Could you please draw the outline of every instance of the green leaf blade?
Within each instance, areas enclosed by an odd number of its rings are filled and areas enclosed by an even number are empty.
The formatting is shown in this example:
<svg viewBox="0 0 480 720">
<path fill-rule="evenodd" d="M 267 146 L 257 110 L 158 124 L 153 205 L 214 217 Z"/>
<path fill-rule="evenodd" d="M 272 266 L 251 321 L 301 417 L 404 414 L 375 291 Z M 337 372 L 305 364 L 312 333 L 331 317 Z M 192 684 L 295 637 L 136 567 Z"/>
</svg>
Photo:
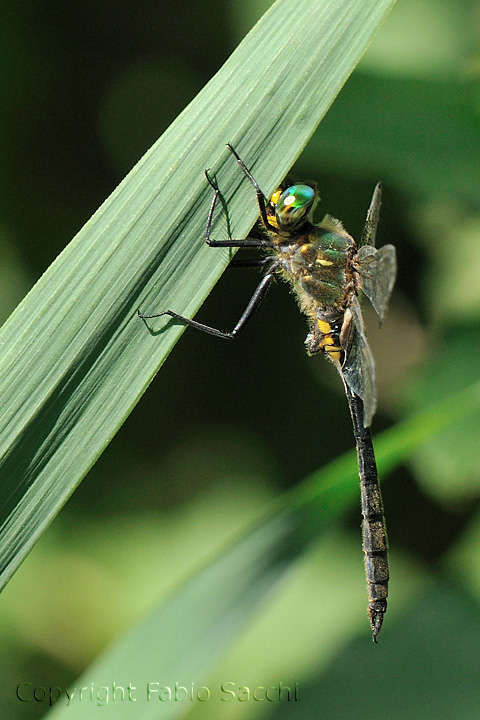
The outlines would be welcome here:
<svg viewBox="0 0 480 720">
<path fill-rule="evenodd" d="M 288 170 L 362 54 L 372 34 L 393 3 L 389 0 L 326 2 L 298 1 L 292 14 L 290 0 L 278 0 L 213 79 L 121 183 L 31 291 L 0 332 L 0 394 L 3 409 L 0 420 L 1 525 L 0 540 L 2 551 L 1 582 L 5 583 L 38 537 L 117 431 L 147 387 L 184 328 L 161 319 L 151 335 L 136 317 L 137 307 L 146 312 L 171 308 L 182 314 L 193 315 L 227 263 L 228 253 L 211 251 L 202 244 L 211 191 L 203 175 L 207 166 L 216 174 L 226 199 L 234 236 L 245 236 L 259 213 L 251 190 L 224 144 L 229 140 L 237 148 L 268 194 Z M 219 218 L 214 227 L 219 237 L 225 233 L 225 222 Z"/>
</svg>

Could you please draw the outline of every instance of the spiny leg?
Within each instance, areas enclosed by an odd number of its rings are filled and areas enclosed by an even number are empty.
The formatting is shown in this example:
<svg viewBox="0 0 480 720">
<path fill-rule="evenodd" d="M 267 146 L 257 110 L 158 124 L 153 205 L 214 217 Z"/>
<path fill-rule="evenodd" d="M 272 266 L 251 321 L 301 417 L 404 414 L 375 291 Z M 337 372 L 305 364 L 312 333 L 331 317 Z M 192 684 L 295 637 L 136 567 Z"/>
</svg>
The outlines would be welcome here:
<svg viewBox="0 0 480 720">
<path fill-rule="evenodd" d="M 158 313 L 144 314 L 137 310 L 138 318 L 145 320 L 166 315 L 178 321 L 207 333 L 227 339 L 232 339 L 239 335 L 252 316 L 264 297 L 273 279 L 276 265 L 270 256 L 266 258 L 259 258 L 241 259 L 231 262 L 230 267 L 257 267 L 271 264 L 268 272 L 259 283 L 247 307 L 232 331 L 225 332 L 183 316 L 171 310 L 162 311 Z M 207 170 L 205 170 L 206 179 L 213 189 L 214 193 L 207 220 L 206 235 L 205 240 L 209 246 L 218 247 L 272 247 L 273 243 L 267 239 L 259 238 L 253 238 L 235 239 L 229 238 L 225 241 L 215 241 L 210 236 L 214 213 L 220 194 L 218 186 Z"/>
<path fill-rule="evenodd" d="M 272 264 L 272 257 L 258 258 L 240 258 L 236 257 L 229 262 L 228 268 L 242 268 L 261 267 Z"/>
<path fill-rule="evenodd" d="M 240 334 L 259 306 L 265 295 L 274 277 L 273 270 L 262 278 L 244 312 L 231 332 L 225 332 L 188 318 L 169 310 L 158 313 L 148 315 L 138 312 L 138 317 L 144 320 L 160 317 L 166 315 L 182 323 L 215 336 L 227 339 L 234 339 Z"/>
<path fill-rule="evenodd" d="M 253 186 L 255 190 L 262 220 L 263 223 L 267 229 L 275 233 L 278 233 L 278 229 L 273 225 L 269 223 L 266 208 L 267 199 L 261 190 L 257 182 L 231 144 L 227 142 L 227 146 L 236 159 L 240 167 Z"/>
<path fill-rule="evenodd" d="M 229 237 L 227 240 L 221 241 L 215 240 L 211 238 L 211 232 L 214 212 L 220 195 L 220 191 L 217 184 L 209 174 L 208 170 L 205 170 L 206 179 L 214 190 L 214 194 L 208 215 L 205 233 L 205 242 L 211 247 L 234 247 L 238 248 L 247 247 L 272 247 L 272 242 L 265 238 L 253 238 L 233 239 Z"/>
</svg>

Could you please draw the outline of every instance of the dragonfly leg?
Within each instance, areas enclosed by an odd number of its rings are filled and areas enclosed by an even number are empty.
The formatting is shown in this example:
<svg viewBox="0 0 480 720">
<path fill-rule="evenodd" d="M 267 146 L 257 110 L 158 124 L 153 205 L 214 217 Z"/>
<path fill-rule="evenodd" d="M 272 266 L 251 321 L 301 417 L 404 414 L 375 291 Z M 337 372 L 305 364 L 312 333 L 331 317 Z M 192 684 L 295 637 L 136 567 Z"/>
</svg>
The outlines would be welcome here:
<svg viewBox="0 0 480 720">
<path fill-rule="evenodd" d="M 227 142 L 227 147 L 233 154 L 242 170 L 255 189 L 261 217 L 263 223 L 268 230 L 276 234 L 278 233 L 278 228 L 273 225 L 269 222 L 266 210 L 266 204 L 268 201 L 259 186 L 257 182 L 235 150 L 231 144 Z"/>
<path fill-rule="evenodd" d="M 206 179 L 214 190 L 214 194 L 208 215 L 205 233 L 205 242 L 211 247 L 234 247 L 238 248 L 247 247 L 272 247 L 272 242 L 265 238 L 253 238 L 249 237 L 241 239 L 233 239 L 229 237 L 228 239 L 219 241 L 211 238 L 211 234 L 214 212 L 220 196 L 220 191 L 216 183 L 207 170 L 205 170 Z"/>
<path fill-rule="evenodd" d="M 166 315 L 184 324 L 215 336 L 227 339 L 234 339 L 240 334 L 262 301 L 274 277 L 274 273 L 270 272 L 262 278 L 245 310 L 232 331 L 226 332 L 212 327 L 183 316 L 170 310 L 152 314 L 143 314 L 138 311 L 138 317 L 144 320 L 160 317 Z"/>
<path fill-rule="evenodd" d="M 229 263 L 228 268 L 258 267 L 262 267 L 266 265 L 272 264 L 273 258 L 269 257 L 261 258 L 240 258 L 236 257 Z"/>
</svg>

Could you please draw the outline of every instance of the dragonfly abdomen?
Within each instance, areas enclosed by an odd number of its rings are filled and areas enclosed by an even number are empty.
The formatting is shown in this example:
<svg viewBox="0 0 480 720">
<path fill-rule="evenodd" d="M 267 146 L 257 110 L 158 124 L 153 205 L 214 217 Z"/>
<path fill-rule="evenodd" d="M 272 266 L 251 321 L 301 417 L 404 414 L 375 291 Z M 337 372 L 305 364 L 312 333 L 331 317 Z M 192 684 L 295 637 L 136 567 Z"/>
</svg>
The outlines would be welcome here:
<svg viewBox="0 0 480 720">
<path fill-rule="evenodd" d="M 313 316 L 311 330 L 305 341 L 306 349 L 309 355 L 315 354 L 321 351 L 325 352 L 335 364 L 342 365 L 344 353 L 342 346 L 340 337 L 344 321 L 344 312 L 335 310 L 322 310 L 317 308 Z"/>
<path fill-rule="evenodd" d="M 387 604 L 389 573 L 388 558 L 388 545 L 383 512 L 383 505 L 377 476 L 370 478 L 364 475 L 361 479 L 361 497 L 363 522 L 362 526 L 368 596 L 368 611 L 373 633 L 374 641 L 380 630 Z"/>
</svg>

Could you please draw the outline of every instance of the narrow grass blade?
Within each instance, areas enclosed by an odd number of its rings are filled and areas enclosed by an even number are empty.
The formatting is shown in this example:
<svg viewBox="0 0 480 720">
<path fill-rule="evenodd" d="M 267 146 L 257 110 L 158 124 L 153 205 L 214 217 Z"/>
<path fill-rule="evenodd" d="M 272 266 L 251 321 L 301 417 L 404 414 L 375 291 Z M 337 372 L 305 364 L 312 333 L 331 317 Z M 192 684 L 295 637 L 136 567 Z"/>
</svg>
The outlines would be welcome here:
<svg viewBox="0 0 480 720">
<path fill-rule="evenodd" d="M 2 328 L 0 335 L 0 395 L 3 404 L 0 419 L 0 544 L 1 552 L 0 585 L 4 584 L 42 531 L 98 457 L 145 390 L 183 329 L 165 321 L 158 322 L 158 335 L 150 334 L 136 315 L 137 307 L 145 311 L 172 307 L 187 316 L 195 312 L 227 262 L 227 253 L 209 251 L 201 244 L 212 190 L 203 176 L 206 166 L 218 177 L 229 209 L 232 233 L 240 237 L 248 232 L 258 212 L 251 191 L 224 144 L 232 141 L 268 193 L 290 167 L 354 67 L 393 0 L 296 0 L 278 0 L 207 86 L 153 146 L 52 265 Z M 215 229 L 225 233 L 225 223 Z"/>
</svg>

